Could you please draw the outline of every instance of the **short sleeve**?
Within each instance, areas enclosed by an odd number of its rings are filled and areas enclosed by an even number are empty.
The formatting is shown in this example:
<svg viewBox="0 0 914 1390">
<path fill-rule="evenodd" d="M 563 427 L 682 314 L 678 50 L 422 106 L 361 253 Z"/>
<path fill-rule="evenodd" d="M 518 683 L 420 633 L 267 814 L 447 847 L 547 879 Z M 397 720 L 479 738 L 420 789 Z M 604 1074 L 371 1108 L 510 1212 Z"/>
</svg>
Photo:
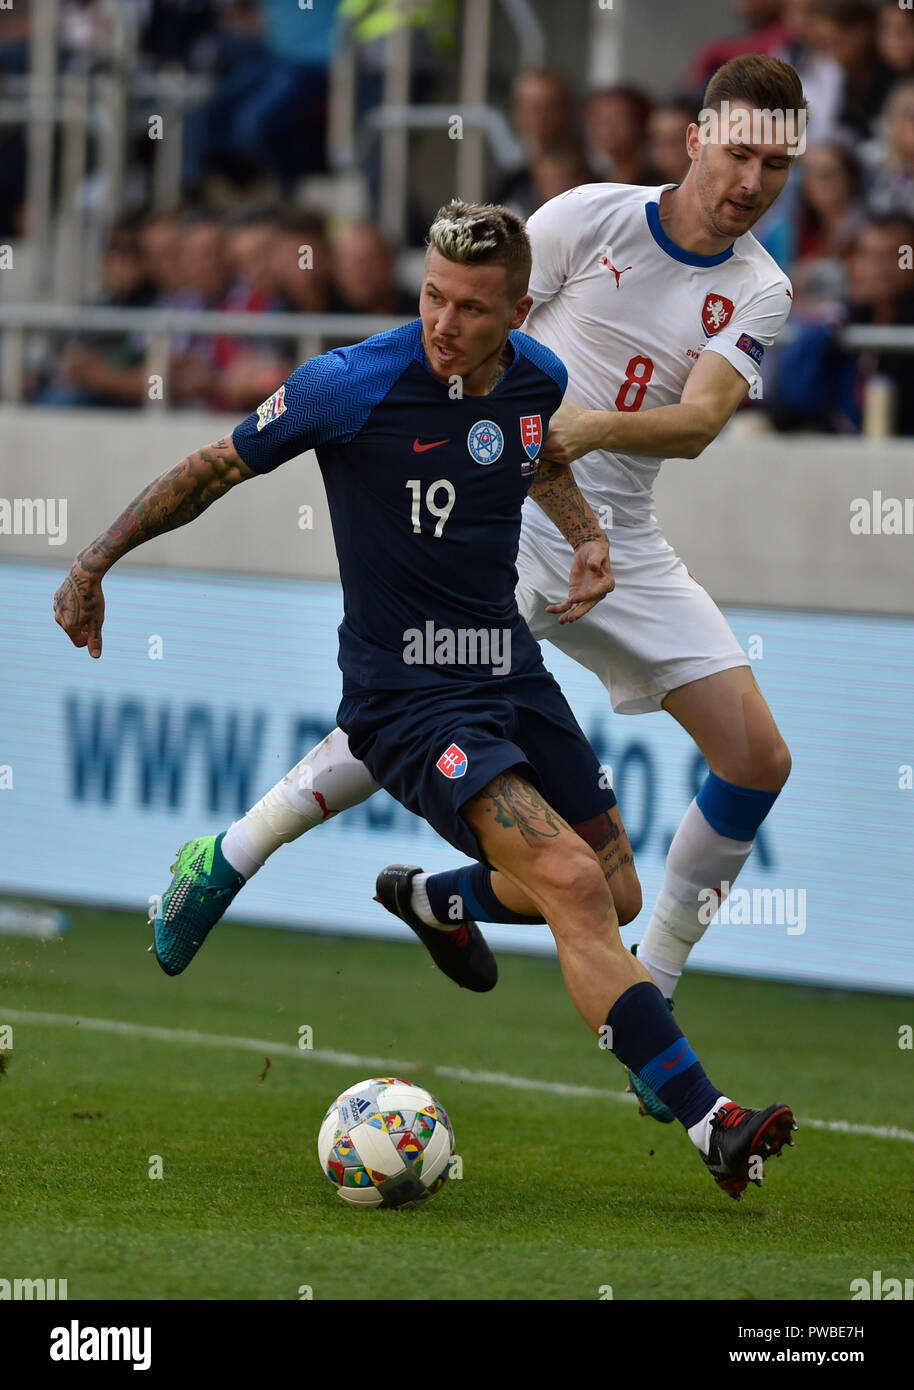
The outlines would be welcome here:
<svg viewBox="0 0 914 1390">
<path fill-rule="evenodd" d="M 534 212 L 526 224 L 532 251 L 532 269 L 528 290 L 534 301 L 531 313 L 554 297 L 565 283 L 569 275 L 575 223 L 574 210 L 570 205 L 577 191 L 572 190 L 547 202 Z"/>
<path fill-rule="evenodd" d="M 353 387 L 350 359 L 343 351 L 335 350 L 311 359 L 299 366 L 275 392 L 234 429 L 233 441 L 236 452 L 254 472 L 266 473 L 304 452 L 335 440 L 346 441 L 354 437 L 360 428 L 367 413 L 363 397 Z"/>
<path fill-rule="evenodd" d="M 786 321 L 792 305 L 792 291 L 786 277 L 767 288 L 733 316 L 730 322 L 706 343 L 704 351 L 713 351 L 726 358 L 737 371 L 752 385 L 759 379 L 765 348 L 772 346 Z"/>
</svg>

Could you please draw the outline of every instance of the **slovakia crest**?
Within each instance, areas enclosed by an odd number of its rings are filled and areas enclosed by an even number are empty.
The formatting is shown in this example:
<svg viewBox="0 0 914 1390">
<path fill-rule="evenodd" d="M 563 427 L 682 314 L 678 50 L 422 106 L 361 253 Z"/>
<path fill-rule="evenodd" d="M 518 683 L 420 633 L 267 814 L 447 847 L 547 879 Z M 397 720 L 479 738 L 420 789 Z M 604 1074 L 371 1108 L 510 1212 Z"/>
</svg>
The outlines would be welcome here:
<svg viewBox="0 0 914 1390">
<path fill-rule="evenodd" d="M 541 416 L 538 414 L 520 417 L 520 429 L 522 445 L 528 457 L 531 461 L 536 459 L 541 446 L 543 437 Z M 522 465 L 522 470 L 526 466 Z"/>
<path fill-rule="evenodd" d="M 701 313 L 702 326 L 706 335 L 711 336 L 717 333 L 727 325 L 732 317 L 735 310 L 734 302 L 721 294 L 709 293 L 705 298 Z"/>
<path fill-rule="evenodd" d="M 467 756 L 458 745 L 452 743 L 438 759 L 436 765 L 437 769 L 448 779 L 455 779 L 461 777 L 465 774 L 468 763 Z"/>
<path fill-rule="evenodd" d="M 476 462 L 482 465 L 488 465 L 496 461 L 501 455 L 504 445 L 504 436 L 499 426 L 491 420 L 482 420 L 476 422 L 468 431 L 467 444 L 469 452 Z"/>
<path fill-rule="evenodd" d="M 258 423 L 257 429 L 258 433 L 266 426 L 285 412 L 286 408 L 284 397 L 284 383 L 275 393 L 257 408 Z"/>
</svg>

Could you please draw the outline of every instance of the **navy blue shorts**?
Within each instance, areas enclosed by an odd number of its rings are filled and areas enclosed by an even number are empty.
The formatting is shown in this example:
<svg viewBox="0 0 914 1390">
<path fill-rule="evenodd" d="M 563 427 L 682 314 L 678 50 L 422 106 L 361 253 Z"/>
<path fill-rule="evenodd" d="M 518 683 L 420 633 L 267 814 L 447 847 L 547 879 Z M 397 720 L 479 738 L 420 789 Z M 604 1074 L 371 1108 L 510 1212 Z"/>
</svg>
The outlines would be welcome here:
<svg viewBox="0 0 914 1390">
<path fill-rule="evenodd" d="M 374 778 L 402 804 L 428 822 L 442 837 L 468 856 L 486 862 L 478 841 L 460 813 L 460 808 L 499 774 L 515 767 L 536 786 L 549 804 L 573 827 L 614 807 L 617 799 L 555 679 L 544 669 L 531 673 L 479 681 L 452 681 L 445 686 L 344 696 L 337 712 L 338 725 L 347 733 L 352 754 L 365 763 Z"/>
</svg>

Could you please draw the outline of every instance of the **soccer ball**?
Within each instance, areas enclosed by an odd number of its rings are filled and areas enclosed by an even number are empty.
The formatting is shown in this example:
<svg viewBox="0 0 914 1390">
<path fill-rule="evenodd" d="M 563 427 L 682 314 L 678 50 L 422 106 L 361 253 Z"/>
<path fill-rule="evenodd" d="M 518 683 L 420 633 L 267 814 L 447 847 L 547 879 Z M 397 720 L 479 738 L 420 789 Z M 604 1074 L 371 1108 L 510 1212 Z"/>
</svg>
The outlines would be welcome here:
<svg viewBox="0 0 914 1390">
<path fill-rule="evenodd" d="M 455 1145 L 454 1134 L 446 1112 L 438 1100 L 422 1087 L 401 1079 L 385 1077 L 366 1080 L 351 1086 L 336 1099 L 326 1113 L 318 1136 L 318 1154 L 322 1169 L 343 1200 L 356 1206 L 398 1208 L 415 1206 L 429 1199 L 445 1182 Z"/>
</svg>

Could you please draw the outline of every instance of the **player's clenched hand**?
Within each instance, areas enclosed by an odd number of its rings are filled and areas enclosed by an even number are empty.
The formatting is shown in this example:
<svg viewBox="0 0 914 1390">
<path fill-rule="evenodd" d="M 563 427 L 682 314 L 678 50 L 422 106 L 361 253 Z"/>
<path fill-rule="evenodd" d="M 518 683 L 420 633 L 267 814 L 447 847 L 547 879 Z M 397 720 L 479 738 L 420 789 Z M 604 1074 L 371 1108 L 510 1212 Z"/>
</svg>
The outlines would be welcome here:
<svg viewBox="0 0 914 1390">
<path fill-rule="evenodd" d="M 542 456 L 544 460 L 567 464 L 571 463 L 596 447 L 594 422 L 599 413 L 587 410 L 575 405 L 566 399 L 551 418 L 548 433 L 542 449 Z"/>
<path fill-rule="evenodd" d="M 104 619 L 104 601 L 100 577 L 85 571 L 77 561 L 54 596 L 54 608 L 55 620 L 63 629 L 76 647 L 88 647 L 90 657 L 99 658 L 102 651 L 101 629 Z"/>
<path fill-rule="evenodd" d="M 605 595 L 613 590 L 615 582 L 610 567 L 608 540 L 601 539 L 585 542 L 575 550 L 570 574 L 568 598 L 561 603 L 548 606 L 546 611 L 560 614 L 559 623 L 574 622 L 592 609 Z"/>
</svg>

